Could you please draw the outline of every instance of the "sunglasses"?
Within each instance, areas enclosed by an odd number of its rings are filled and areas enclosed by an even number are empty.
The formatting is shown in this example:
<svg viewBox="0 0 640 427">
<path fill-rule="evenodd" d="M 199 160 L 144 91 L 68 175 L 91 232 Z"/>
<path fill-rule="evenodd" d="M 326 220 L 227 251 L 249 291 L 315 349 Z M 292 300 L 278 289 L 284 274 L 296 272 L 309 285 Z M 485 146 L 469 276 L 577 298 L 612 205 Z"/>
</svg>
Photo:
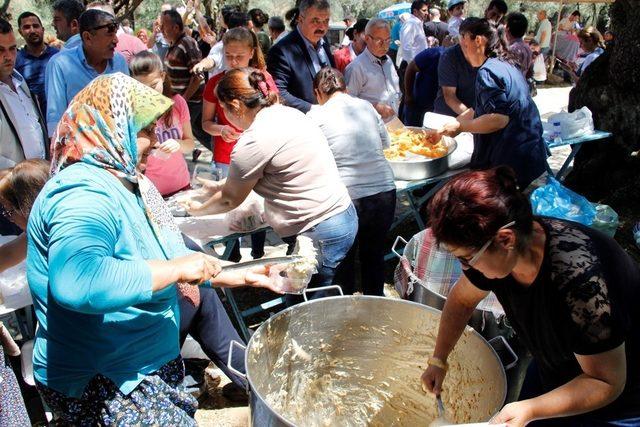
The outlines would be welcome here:
<svg viewBox="0 0 640 427">
<path fill-rule="evenodd" d="M 98 26 L 95 27 L 90 30 L 92 31 L 96 31 L 101 29 L 106 28 L 108 34 L 112 34 L 116 32 L 118 28 L 118 24 L 114 22 Z"/>
<path fill-rule="evenodd" d="M 470 259 L 467 259 L 457 256 L 456 257 L 461 264 L 463 269 L 467 269 L 472 267 L 476 264 L 492 243 L 495 237 L 495 235 L 489 239 Z M 511 227 L 517 222 L 512 221 L 507 224 L 501 227 L 497 230 L 495 234 L 497 234 L 501 230 Z"/>
</svg>

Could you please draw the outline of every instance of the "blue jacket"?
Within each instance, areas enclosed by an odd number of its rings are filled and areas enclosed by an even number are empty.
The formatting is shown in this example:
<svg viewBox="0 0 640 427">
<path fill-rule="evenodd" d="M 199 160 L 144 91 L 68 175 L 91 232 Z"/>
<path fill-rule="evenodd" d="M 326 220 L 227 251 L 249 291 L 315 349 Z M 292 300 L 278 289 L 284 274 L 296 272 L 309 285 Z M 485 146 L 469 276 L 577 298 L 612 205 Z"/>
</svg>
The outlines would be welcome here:
<svg viewBox="0 0 640 427">
<path fill-rule="evenodd" d="M 267 69 L 274 79 L 284 103 L 305 113 L 309 111 L 312 105 L 317 103 L 313 89 L 313 80 L 316 74 L 311 57 L 303 39 L 298 31 L 294 30 L 269 50 L 267 62 Z M 329 43 L 325 41 L 323 46 L 332 67 L 335 67 L 334 59 L 329 47 Z"/>
</svg>

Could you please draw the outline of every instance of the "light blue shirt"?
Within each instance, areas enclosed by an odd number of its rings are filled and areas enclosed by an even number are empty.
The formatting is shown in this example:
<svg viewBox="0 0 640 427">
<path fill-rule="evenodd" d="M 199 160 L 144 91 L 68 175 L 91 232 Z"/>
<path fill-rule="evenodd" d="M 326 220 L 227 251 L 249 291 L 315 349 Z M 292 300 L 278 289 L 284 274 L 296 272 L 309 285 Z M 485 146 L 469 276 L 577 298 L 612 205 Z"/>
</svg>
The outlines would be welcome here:
<svg viewBox="0 0 640 427">
<path fill-rule="evenodd" d="M 397 113 L 399 108 L 400 96 L 399 77 L 391 60 L 386 54 L 383 58 L 377 58 L 366 47 L 365 50 L 352 61 L 347 67 L 345 71 L 345 79 L 348 93 L 355 97 L 363 99 L 374 104 L 381 103 L 388 105 Z"/>
<path fill-rule="evenodd" d="M 50 179 L 35 201 L 27 226 L 28 240 L 27 275 L 39 324 L 36 336 L 33 359 L 34 375 L 39 382 L 70 397 L 80 397 L 87 383 L 98 373 L 112 380 L 125 395 L 133 391 L 144 377 L 178 356 L 179 312 L 175 286 L 170 286 L 161 291 L 152 292 L 152 272 L 145 260 L 166 259 L 145 215 L 141 199 L 126 189 L 116 177 L 104 169 L 78 162 L 66 168 Z"/>
<path fill-rule="evenodd" d="M 605 51 L 602 48 L 598 47 L 593 52 L 586 56 L 584 60 L 580 65 L 576 73 L 579 76 L 581 76 L 587 67 Z"/>
<path fill-rule="evenodd" d="M 304 36 L 301 32 L 297 29 L 306 46 L 314 67 L 316 73 L 318 73 L 323 66 L 331 66 L 330 61 L 328 58 L 324 49 L 324 39 L 320 39 L 316 47 L 308 40 Z"/>
<path fill-rule="evenodd" d="M 65 43 L 62 49 L 63 50 L 68 50 L 82 45 L 82 40 L 80 34 L 76 34 L 72 36 L 65 42 Z"/>
<path fill-rule="evenodd" d="M 51 58 L 46 68 L 45 79 L 45 90 L 47 98 L 46 122 L 50 137 L 54 135 L 58 123 L 74 96 L 91 82 L 96 77 L 103 74 L 109 74 L 121 72 L 129 76 L 129 70 L 125 58 L 120 54 L 116 52 L 112 59 L 108 61 L 105 71 L 101 74 L 88 64 L 81 44 L 73 49 L 66 49 Z"/>
</svg>

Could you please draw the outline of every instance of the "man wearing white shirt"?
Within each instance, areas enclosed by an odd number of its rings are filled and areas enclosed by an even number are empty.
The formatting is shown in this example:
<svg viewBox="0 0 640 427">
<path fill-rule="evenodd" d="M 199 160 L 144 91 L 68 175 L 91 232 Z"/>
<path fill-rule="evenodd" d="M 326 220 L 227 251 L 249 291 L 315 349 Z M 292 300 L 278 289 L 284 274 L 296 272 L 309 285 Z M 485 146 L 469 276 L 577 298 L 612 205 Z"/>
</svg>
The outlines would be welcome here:
<svg viewBox="0 0 640 427">
<path fill-rule="evenodd" d="M 21 160 L 38 158 L 44 159 L 47 154 L 45 122 L 34 96 L 30 92 L 24 78 L 14 69 L 17 54 L 16 39 L 11 26 L 6 20 L 0 18 L 0 168 L 12 167 Z"/>
<path fill-rule="evenodd" d="M 398 74 L 400 78 L 400 87 L 403 87 L 404 74 L 408 65 L 417 55 L 428 47 L 424 27 L 424 23 L 428 18 L 428 12 L 429 4 L 424 0 L 414 0 L 411 6 L 411 14 L 401 27 L 399 41 L 400 39 L 402 61 L 398 69 Z"/>
<path fill-rule="evenodd" d="M 384 120 L 398 114 L 400 99 L 400 89 L 398 75 L 390 58 L 386 55 L 391 41 L 389 24 L 383 19 L 371 19 L 365 29 L 365 41 L 367 48 L 352 62 L 346 67 L 345 76 L 348 94 L 371 102 L 376 110 Z"/>
<path fill-rule="evenodd" d="M 402 48 L 402 58 L 407 64 L 413 60 L 417 54 L 427 48 L 427 43 L 424 31 L 424 23 L 428 17 L 428 5 L 426 1 L 422 0 L 417 0 L 412 3 L 411 10 L 411 15 L 402 26 L 400 32 L 400 41 Z"/>
</svg>

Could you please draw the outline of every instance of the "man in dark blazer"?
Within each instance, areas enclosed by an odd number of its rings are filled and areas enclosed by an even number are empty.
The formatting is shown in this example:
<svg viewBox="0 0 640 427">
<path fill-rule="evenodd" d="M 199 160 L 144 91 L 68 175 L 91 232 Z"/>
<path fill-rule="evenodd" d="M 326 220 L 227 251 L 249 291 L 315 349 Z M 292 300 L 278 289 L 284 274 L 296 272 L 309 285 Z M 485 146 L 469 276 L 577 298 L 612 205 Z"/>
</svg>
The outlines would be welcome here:
<svg viewBox="0 0 640 427">
<path fill-rule="evenodd" d="M 328 43 L 324 38 L 329 28 L 330 16 L 330 5 L 328 0 L 301 0 L 299 7 L 299 16 L 297 28 L 270 49 L 267 62 L 267 67 L 280 91 L 280 95 L 286 105 L 293 107 L 305 113 L 309 111 L 312 104 L 317 103 L 313 89 L 313 80 L 320 69 L 326 66 L 335 67 L 335 62 Z"/>
</svg>

